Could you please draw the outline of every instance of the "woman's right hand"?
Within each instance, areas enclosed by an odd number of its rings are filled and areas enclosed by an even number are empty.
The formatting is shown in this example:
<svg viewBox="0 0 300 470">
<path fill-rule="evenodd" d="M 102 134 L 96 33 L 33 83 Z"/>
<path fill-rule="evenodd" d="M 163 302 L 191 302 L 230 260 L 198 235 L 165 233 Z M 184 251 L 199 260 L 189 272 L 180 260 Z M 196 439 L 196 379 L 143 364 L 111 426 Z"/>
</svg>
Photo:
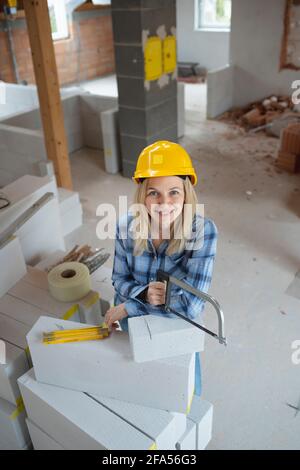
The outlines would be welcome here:
<svg viewBox="0 0 300 470">
<path fill-rule="evenodd" d="M 158 305 L 165 304 L 166 284 L 165 282 L 156 281 L 154 282 L 150 282 L 149 285 L 147 292 L 146 298 L 147 302 L 153 305 Z"/>
</svg>

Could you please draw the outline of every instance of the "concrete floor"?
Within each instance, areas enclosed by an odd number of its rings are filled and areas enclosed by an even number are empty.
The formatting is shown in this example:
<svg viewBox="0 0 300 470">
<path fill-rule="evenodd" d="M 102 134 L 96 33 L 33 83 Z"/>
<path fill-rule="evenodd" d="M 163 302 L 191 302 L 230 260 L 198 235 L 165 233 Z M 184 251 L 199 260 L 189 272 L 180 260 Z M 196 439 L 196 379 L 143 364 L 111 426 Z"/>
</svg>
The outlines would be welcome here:
<svg viewBox="0 0 300 470">
<path fill-rule="evenodd" d="M 280 172 L 273 167 L 278 140 L 263 135 L 251 136 L 227 124 L 205 120 L 205 85 L 186 85 L 186 133 L 181 142 L 191 155 L 199 176 L 197 191 L 199 202 L 204 203 L 206 216 L 214 219 L 219 231 L 218 251 L 210 293 L 218 299 L 224 310 L 228 343 L 227 349 L 212 338 L 207 337 L 206 350 L 202 355 L 203 373 L 203 397 L 214 404 L 214 422 L 213 437 L 208 449 L 300 449 L 300 412 L 295 417 L 295 411 L 286 404 L 298 406 L 300 397 L 300 366 L 293 365 L 291 343 L 300 339 L 300 300 L 285 293 L 300 267 L 300 176 Z M 110 202 L 117 205 L 119 195 L 133 196 L 134 182 L 119 175 L 107 175 L 104 171 L 103 155 L 87 148 L 72 154 L 72 170 L 75 190 L 80 192 L 84 213 L 84 225 L 67 240 L 70 247 L 75 241 L 91 243 L 95 246 L 104 246 L 113 255 L 113 241 L 98 241 L 96 235 L 96 208 L 99 203 Z M 211 310 L 206 308 L 206 323 L 211 328 L 216 328 L 216 319 Z M 111 257 L 106 266 L 113 265 Z"/>
</svg>

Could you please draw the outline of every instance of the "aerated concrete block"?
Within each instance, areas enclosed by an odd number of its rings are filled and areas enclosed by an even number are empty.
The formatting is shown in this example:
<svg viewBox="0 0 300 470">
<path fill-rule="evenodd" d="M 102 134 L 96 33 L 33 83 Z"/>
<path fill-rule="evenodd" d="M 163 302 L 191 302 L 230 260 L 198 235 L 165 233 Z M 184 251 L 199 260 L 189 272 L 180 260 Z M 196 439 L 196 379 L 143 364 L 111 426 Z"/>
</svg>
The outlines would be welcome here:
<svg viewBox="0 0 300 470">
<path fill-rule="evenodd" d="M 80 391 L 160 409 L 185 413 L 188 408 L 193 395 L 195 375 L 195 354 L 187 355 L 139 364 L 133 361 L 131 357 L 128 333 L 116 331 L 108 338 L 101 341 L 95 341 L 50 345 L 46 346 L 41 341 L 43 332 L 52 331 L 58 328 L 68 329 L 85 327 L 85 325 L 48 317 L 41 317 L 27 336 L 29 346 L 37 380 L 41 382 Z"/>
<path fill-rule="evenodd" d="M 20 243 L 18 238 L 14 237 L 8 241 L 8 243 L 0 248 L 0 267 L 1 265 L 0 274 L 0 298 L 7 293 L 9 289 L 15 285 L 26 273 L 26 267 L 24 257 L 22 252 Z"/>
<path fill-rule="evenodd" d="M 145 407 L 122 401 L 111 399 L 106 399 L 101 397 L 97 397 L 100 403 L 107 408 L 135 427 L 143 431 L 146 435 L 151 436 L 156 445 L 156 448 L 160 450 L 169 450 L 174 449 L 174 445 L 185 430 L 187 422 L 186 415 L 179 413 L 170 413 L 166 411 Z"/>
<path fill-rule="evenodd" d="M 24 350 L 10 343 L 6 342 L 5 345 L 5 351 L 6 359 L 5 364 L 0 364 L 0 398 L 5 400 L 14 405 L 16 405 L 20 397 L 20 391 L 17 383 L 17 379 L 25 373 L 29 368 L 29 363 L 26 354 Z"/>
<path fill-rule="evenodd" d="M 193 399 L 190 411 L 188 415 L 188 419 L 192 421 L 196 424 L 196 450 L 202 450 L 206 448 L 211 439 L 212 433 L 213 409 L 213 405 L 206 401 L 195 395 Z"/>
<path fill-rule="evenodd" d="M 163 129 L 174 126 L 177 122 L 177 99 L 169 99 L 165 101 L 153 106 L 142 109 L 120 106 L 119 109 L 120 126 L 122 134 L 127 134 L 140 137 L 149 136 L 159 133 Z"/>
<path fill-rule="evenodd" d="M 0 398 L 0 450 L 21 450 L 30 443 L 30 438 L 28 430 L 25 421 L 26 415 L 24 407 L 21 405 L 18 407 Z"/>
<path fill-rule="evenodd" d="M 90 291 L 84 298 L 78 301 L 79 314 L 81 322 L 92 325 L 99 326 L 103 321 L 101 314 L 100 301 L 98 292 Z"/>
<path fill-rule="evenodd" d="M 180 437 L 175 446 L 177 450 L 196 450 L 196 425 L 194 422 L 189 419 L 187 419 L 187 424 L 186 429 L 181 437 Z"/>
<path fill-rule="evenodd" d="M 162 87 L 158 85 L 157 81 L 151 82 L 149 90 L 145 90 L 145 80 L 143 75 L 141 78 L 135 77 L 129 77 L 126 75 L 125 77 L 121 76 L 118 77 L 118 88 L 120 96 L 119 101 L 119 106 L 130 106 L 140 108 L 147 108 L 158 104 L 170 99 L 176 101 L 177 89 L 177 81 L 170 79 L 168 84 Z"/>
<path fill-rule="evenodd" d="M 47 385 L 36 382 L 33 370 L 31 370 L 19 380 L 26 407 L 31 424 L 35 418 L 39 423 L 33 422 L 36 426 L 63 447 L 70 448 L 70 442 L 57 428 L 61 426 L 57 419 L 64 419 L 63 427 L 68 426 L 68 420 L 72 420 L 73 424 L 79 427 L 82 433 L 86 433 L 92 435 L 94 418 L 99 419 L 103 411 L 111 413 L 112 421 L 105 430 L 101 425 L 101 432 L 97 432 L 100 445 L 107 431 L 108 436 L 112 434 L 112 429 L 117 421 L 116 418 L 120 419 L 121 427 L 128 425 L 129 433 L 126 449 L 133 448 L 134 442 L 131 442 L 132 437 L 139 437 L 139 433 L 149 438 L 150 442 L 146 440 L 147 444 L 161 450 L 171 450 L 175 448 L 175 444 L 186 428 L 186 416 L 179 413 L 173 413 L 110 399 L 78 392 L 71 391 L 68 399 L 68 390 Z M 89 449 L 94 445 L 91 439 L 90 444 L 84 434 L 78 448 L 83 448 L 84 440 Z M 87 414 L 84 420 L 80 418 L 86 412 L 86 408 L 92 406 L 95 414 L 93 419 L 91 415 Z M 107 440 L 105 445 L 116 449 L 117 442 L 109 444 Z M 73 404 L 72 408 L 63 404 L 69 401 Z M 132 434 L 130 429 L 136 430 L 138 434 Z M 76 441 L 71 443 L 73 449 L 76 445 Z M 58 410 L 63 416 L 57 417 Z M 79 430 L 75 429 L 75 437 Z M 115 440 L 120 439 L 116 434 Z M 122 439 L 126 442 L 126 435 Z M 36 440 L 33 438 L 34 446 Z M 75 398 L 76 402 L 71 399 Z"/>
<path fill-rule="evenodd" d="M 190 354 L 204 350 L 204 332 L 180 318 L 165 318 L 160 316 L 150 315 L 145 315 L 137 317 L 129 318 L 128 325 L 130 344 L 134 360 L 140 363 L 170 357 L 174 357 L 186 354 Z"/>
<path fill-rule="evenodd" d="M 67 450 L 141 450 L 151 449 L 154 445 L 153 440 L 100 404 L 97 400 L 83 393 L 37 382 L 32 369 L 18 380 L 29 419 L 58 443 Z"/>
<path fill-rule="evenodd" d="M 136 165 L 137 160 L 140 153 L 145 147 L 159 140 L 167 140 L 177 142 L 178 127 L 176 122 L 170 127 L 161 129 L 157 134 L 141 137 L 135 135 L 121 134 L 121 145 L 122 151 L 123 165 L 130 163 Z M 131 176 L 135 173 L 133 172 Z"/>
<path fill-rule="evenodd" d="M 31 421 L 27 418 L 26 417 L 26 422 L 29 432 L 33 446 L 34 450 L 65 450 L 64 448 L 41 429 L 37 426 Z"/>
</svg>

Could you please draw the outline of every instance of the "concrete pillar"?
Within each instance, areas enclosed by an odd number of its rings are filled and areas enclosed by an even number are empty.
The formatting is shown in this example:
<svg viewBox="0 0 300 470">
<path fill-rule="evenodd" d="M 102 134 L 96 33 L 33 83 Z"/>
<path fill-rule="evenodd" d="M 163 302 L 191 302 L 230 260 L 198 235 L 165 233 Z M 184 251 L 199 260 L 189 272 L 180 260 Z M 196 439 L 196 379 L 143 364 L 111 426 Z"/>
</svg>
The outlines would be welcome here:
<svg viewBox="0 0 300 470">
<path fill-rule="evenodd" d="M 129 177 L 133 175 L 138 155 L 143 148 L 157 140 L 166 140 L 177 141 L 177 118 L 176 43 L 176 0 L 112 0 L 112 11 L 116 65 L 116 69 L 119 97 L 119 110 L 123 175 Z"/>
</svg>

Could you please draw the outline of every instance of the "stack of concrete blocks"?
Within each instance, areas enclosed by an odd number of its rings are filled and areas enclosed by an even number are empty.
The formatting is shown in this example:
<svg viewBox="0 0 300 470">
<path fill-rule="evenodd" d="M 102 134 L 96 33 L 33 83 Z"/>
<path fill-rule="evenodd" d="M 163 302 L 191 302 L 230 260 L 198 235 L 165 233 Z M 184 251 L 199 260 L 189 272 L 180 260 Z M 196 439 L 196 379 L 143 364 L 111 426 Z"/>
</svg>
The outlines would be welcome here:
<svg viewBox="0 0 300 470">
<path fill-rule="evenodd" d="M 166 35 L 175 35 L 176 27 L 176 0 L 169 0 L 165 2 L 148 2 L 144 4 L 143 0 L 135 2 L 135 8 L 131 8 L 128 2 L 121 0 L 112 0 L 112 13 L 114 36 L 114 45 L 116 60 L 116 70 L 118 87 L 120 131 L 123 175 L 131 177 L 134 172 L 138 155 L 143 148 L 157 140 L 166 140 L 177 141 L 178 135 L 177 110 L 177 86 L 176 73 L 162 75 L 158 80 L 145 81 L 145 67 L 144 48 L 145 42 L 149 37 L 160 36 L 162 40 Z"/>
<path fill-rule="evenodd" d="M 193 352 L 155 360 L 149 360 L 139 363 L 134 360 L 131 353 L 129 338 L 126 332 L 115 332 L 107 340 L 53 345 L 43 345 L 41 340 L 43 332 L 58 329 L 81 328 L 85 325 L 77 325 L 70 321 L 56 320 L 50 317 L 41 317 L 27 336 L 34 368 L 18 380 L 28 416 L 28 424 L 33 443 L 35 449 L 55 449 L 122 450 L 157 449 L 161 450 L 180 449 L 204 449 L 211 438 L 212 405 L 197 397 L 193 397 L 195 370 L 195 351 L 201 347 L 201 333 L 194 337 Z M 165 348 L 161 347 L 161 356 L 165 356 Z M 168 334 L 166 330 L 162 339 L 167 339 Z M 188 335 L 182 334 L 183 343 Z"/>
<path fill-rule="evenodd" d="M 295 173 L 300 171 L 300 123 L 290 123 L 286 128 L 282 129 L 280 137 L 280 148 L 278 152 L 277 159 L 277 165 L 281 168 L 290 172 Z"/>
<path fill-rule="evenodd" d="M 38 106 L 38 99 L 35 86 L 25 86 L 12 84 L 2 83 L 0 86 L 3 87 L 0 91 L 2 100 L 1 98 L 0 115 L 0 119 L 3 119 L 18 112 L 21 112 Z"/>
<path fill-rule="evenodd" d="M 30 439 L 25 421 L 26 416 L 17 382 L 18 377 L 25 373 L 30 367 L 29 361 L 25 351 L 25 343 L 20 337 L 23 331 L 23 337 L 24 339 L 30 328 L 23 328 L 23 324 L 19 324 L 12 319 L 9 315 L 2 314 L 2 308 L 0 308 L 0 421 L 0 449 L 27 449 L 30 445 Z M 0 302 L 6 297 L 6 293 L 26 274 L 26 267 L 18 238 L 13 237 L 8 243 L 0 248 L 0 264 L 1 268 L 0 279 Z"/>
<path fill-rule="evenodd" d="M 48 317 L 41 317 L 27 337 L 35 369 L 24 375 L 19 381 L 29 420 L 34 429 L 33 442 L 36 449 L 40 441 L 49 437 L 50 446 L 53 441 L 64 449 L 160 449 L 174 449 L 176 443 L 186 428 L 186 413 L 191 403 L 194 381 L 194 355 L 182 355 L 180 360 L 171 360 L 151 361 L 146 366 L 135 363 L 130 356 L 130 348 L 127 333 L 117 332 L 107 340 L 96 342 L 77 343 L 45 346 L 40 341 L 41 332 L 53 330 L 58 325 L 63 328 L 72 328 L 77 324 L 63 321 L 55 321 Z M 158 385 L 154 379 L 158 373 L 163 378 Z M 61 373 L 66 366 L 69 374 Z M 174 392 L 169 396 L 170 386 Z M 53 370 L 47 374 L 46 369 Z M 60 358 L 57 365 L 57 354 Z"/>
<path fill-rule="evenodd" d="M 3 192 L 10 201 L 10 205 L 6 208 L 1 210 L 0 219 L 1 231 L 6 229 L 10 224 L 41 197 L 48 192 L 54 193 L 54 198 L 45 205 L 21 227 L 15 232 L 18 236 L 25 259 L 27 264 L 35 264 L 40 260 L 54 251 L 59 249 L 64 250 L 65 246 L 64 237 L 82 225 L 82 209 L 78 193 L 66 190 L 61 188 L 57 189 L 55 178 L 51 176 L 37 177 L 39 176 L 26 175 L 3 188 Z"/>
<path fill-rule="evenodd" d="M 30 439 L 26 423 L 26 414 L 17 383 L 17 379 L 32 367 L 30 352 L 26 340 L 26 336 L 39 318 L 45 314 L 54 319 L 71 319 L 76 322 L 82 321 L 86 322 L 90 320 L 98 325 L 100 317 L 99 297 L 96 292 L 91 291 L 88 295 L 76 302 L 59 302 L 52 298 L 48 290 L 47 274 L 43 271 L 27 266 L 27 273 L 24 259 L 21 252 L 15 244 L 18 239 L 14 239 L 0 250 L 0 258 L 4 259 L 11 254 L 11 248 L 15 248 L 15 257 L 11 257 L 11 262 L 14 266 L 15 277 L 6 280 L 6 290 L 1 284 L 0 313 L 0 449 L 27 449 L 30 445 Z M 16 258 L 20 255 L 20 259 Z"/>
<path fill-rule="evenodd" d="M 64 249 L 64 240 L 62 234 L 56 183 L 54 178 L 44 177 L 37 177 L 26 175 L 3 188 L 3 192 L 10 201 L 10 205 L 6 208 L 1 210 L 0 217 L 1 232 L 6 229 L 26 210 L 47 192 L 53 192 L 55 197 L 46 204 L 15 232 L 18 236 L 26 263 L 32 264 L 48 254 L 55 249 Z"/>
<path fill-rule="evenodd" d="M 25 174 L 44 176 L 45 166 L 48 162 L 47 157 L 38 102 L 35 102 L 35 106 L 31 108 L 26 107 L 23 111 L 18 112 L 0 119 L 0 148 L 1 152 L 0 175 L 0 187 L 9 184 Z M 85 146 L 103 150 L 101 112 L 118 106 L 117 98 L 97 95 L 93 95 L 78 88 L 73 88 L 68 91 L 62 91 L 62 104 L 64 116 L 64 121 L 69 152 L 71 153 Z"/>
</svg>

